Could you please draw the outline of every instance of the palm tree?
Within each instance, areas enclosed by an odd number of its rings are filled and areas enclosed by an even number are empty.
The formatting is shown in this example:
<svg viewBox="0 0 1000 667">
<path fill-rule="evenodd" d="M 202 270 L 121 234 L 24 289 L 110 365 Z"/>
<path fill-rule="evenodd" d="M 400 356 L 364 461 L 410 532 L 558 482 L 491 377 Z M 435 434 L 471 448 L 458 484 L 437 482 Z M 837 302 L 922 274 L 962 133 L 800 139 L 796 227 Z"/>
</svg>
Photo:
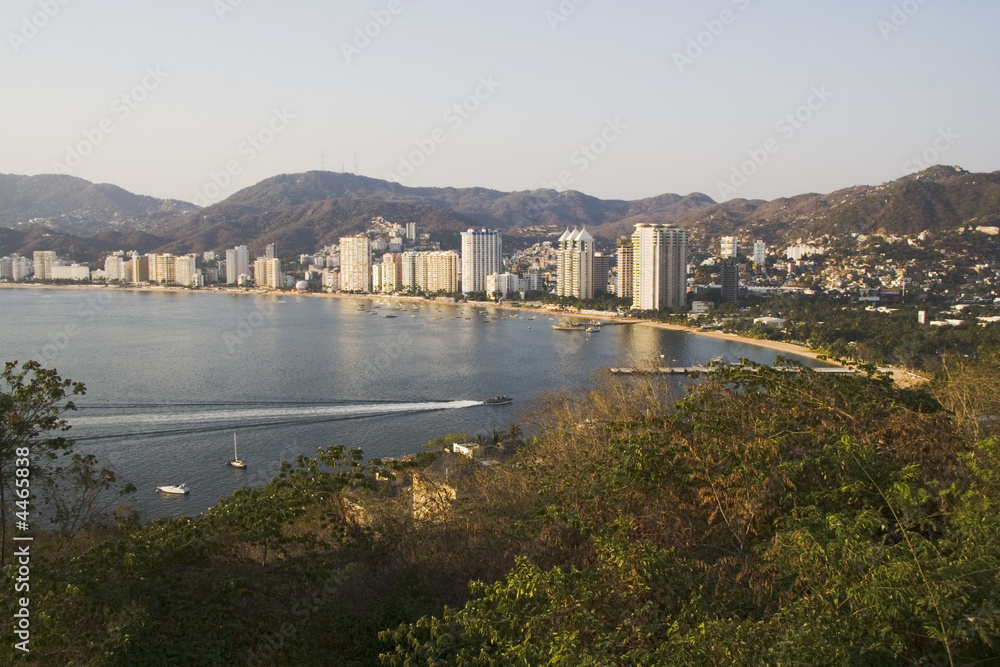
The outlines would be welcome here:
<svg viewBox="0 0 1000 667">
<path fill-rule="evenodd" d="M 522 439 L 523 431 L 521 427 L 515 422 L 510 425 L 503 435 L 504 442 L 516 446 L 524 444 Z"/>
</svg>

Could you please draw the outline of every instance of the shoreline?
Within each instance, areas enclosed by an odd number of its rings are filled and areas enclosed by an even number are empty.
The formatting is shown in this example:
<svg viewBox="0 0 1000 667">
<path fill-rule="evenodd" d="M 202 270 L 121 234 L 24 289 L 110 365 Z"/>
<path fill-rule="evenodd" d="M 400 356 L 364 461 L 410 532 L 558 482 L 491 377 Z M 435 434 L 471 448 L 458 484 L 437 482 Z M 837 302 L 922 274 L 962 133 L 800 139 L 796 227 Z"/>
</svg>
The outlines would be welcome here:
<svg viewBox="0 0 1000 667">
<path fill-rule="evenodd" d="M 674 331 L 685 332 L 695 335 L 733 342 L 738 342 L 756 345 L 770 350 L 792 354 L 816 360 L 823 355 L 806 347 L 790 343 L 745 337 L 737 334 L 731 334 L 718 331 L 703 331 L 687 326 L 663 323 L 645 320 L 638 324 Z M 828 358 L 820 360 L 835 366 L 843 367 L 843 364 Z"/>
<path fill-rule="evenodd" d="M 622 324 L 646 326 L 711 338 L 722 341 L 745 343 L 784 353 L 817 360 L 823 355 L 803 346 L 783 342 L 752 338 L 716 331 L 704 331 L 687 326 L 621 317 L 609 314 L 605 315 L 567 311 L 546 307 L 532 307 L 519 302 L 458 302 L 413 296 L 398 296 L 378 294 L 357 294 L 318 292 L 202 288 L 196 289 L 173 286 L 130 286 L 87 284 L 75 285 L 71 284 L 63 285 L 23 283 L 0 283 L 0 288 L 29 289 L 67 289 L 84 291 L 99 290 L 142 292 L 161 292 L 201 294 L 225 294 L 237 296 L 274 296 L 280 298 L 287 296 L 340 299 L 373 302 L 384 300 L 454 306 L 467 306 L 529 313 L 554 317 L 599 320 Z M 926 377 L 901 369 L 890 369 L 894 382 L 901 387 L 910 387 L 928 381 Z M 827 358 L 822 361 L 833 366 L 844 367 L 843 363 Z"/>
</svg>

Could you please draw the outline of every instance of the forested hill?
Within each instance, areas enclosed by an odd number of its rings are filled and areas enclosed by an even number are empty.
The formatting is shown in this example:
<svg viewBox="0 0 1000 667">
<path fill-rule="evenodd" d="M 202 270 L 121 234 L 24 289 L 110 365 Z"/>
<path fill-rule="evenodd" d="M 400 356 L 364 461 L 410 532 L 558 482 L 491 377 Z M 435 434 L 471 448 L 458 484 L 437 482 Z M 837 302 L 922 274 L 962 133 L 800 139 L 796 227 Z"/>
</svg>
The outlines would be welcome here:
<svg viewBox="0 0 1000 667">
<path fill-rule="evenodd" d="M 23 176 L 0 174 L 0 227 L 19 228 L 33 225 L 46 227 L 53 232 L 83 237 L 110 230 L 146 230 L 196 208 L 193 204 L 175 200 L 165 200 L 131 193 L 114 185 L 94 183 L 68 175 L 51 175 Z"/>
<path fill-rule="evenodd" d="M 771 242 L 813 238 L 825 235 L 842 236 L 854 233 L 898 235 L 917 234 L 925 230 L 955 229 L 964 226 L 997 226 L 1000 222 L 1000 173 L 971 173 L 956 167 L 937 166 L 878 186 L 857 186 L 826 194 L 807 194 L 770 201 L 736 199 L 697 211 L 679 223 L 691 229 L 699 240 L 716 239 L 723 235 L 738 234 L 747 239 L 758 238 Z"/>
<path fill-rule="evenodd" d="M 471 227 L 488 227 L 531 236 L 547 236 L 567 226 L 586 226 L 613 239 L 620 233 L 629 233 L 636 222 L 676 222 L 696 209 L 715 204 L 708 196 L 694 194 L 685 197 L 669 194 L 637 201 L 603 200 L 573 191 L 543 190 L 509 193 L 481 188 L 416 188 L 351 174 L 327 172 L 310 172 L 275 176 L 238 192 L 223 201 L 183 217 L 157 230 L 158 234 L 177 239 L 177 248 L 206 247 L 202 244 L 221 238 L 262 246 L 274 239 L 280 246 L 303 251 L 314 249 L 300 244 L 319 238 L 334 238 L 361 230 L 369 218 L 380 215 L 395 222 L 416 222 L 423 232 L 456 232 Z"/>
<path fill-rule="evenodd" d="M 703 194 L 666 194 L 634 201 L 604 200 L 574 191 L 541 190 L 507 193 L 483 188 L 418 188 L 352 174 L 317 171 L 276 176 L 239 191 L 224 200 L 203 209 L 184 203 L 136 196 L 112 186 L 94 185 L 68 176 L 0 177 L 0 225 L 20 231 L 23 244 L 0 240 L 0 253 L 56 248 L 75 248 L 72 258 L 92 261 L 106 249 L 136 249 L 142 251 L 197 252 L 246 243 L 256 251 L 275 241 L 289 255 L 310 251 L 364 228 L 371 218 L 381 216 L 397 223 L 413 222 L 454 249 L 458 232 L 470 226 L 497 228 L 512 236 L 554 240 L 567 227 L 585 226 L 606 244 L 632 231 L 637 223 L 671 223 L 689 229 L 693 247 L 708 250 L 717 246 L 719 236 L 731 235 L 777 243 L 826 235 L 869 234 L 915 234 L 921 231 L 1000 224 L 1000 173 L 969 173 L 957 167 L 936 167 L 878 186 L 857 186 L 827 194 L 805 194 L 771 201 L 736 199 L 719 204 Z M 44 227 L 57 240 L 27 231 L 30 226 Z M 127 236 L 138 229 L 150 236 Z"/>
</svg>

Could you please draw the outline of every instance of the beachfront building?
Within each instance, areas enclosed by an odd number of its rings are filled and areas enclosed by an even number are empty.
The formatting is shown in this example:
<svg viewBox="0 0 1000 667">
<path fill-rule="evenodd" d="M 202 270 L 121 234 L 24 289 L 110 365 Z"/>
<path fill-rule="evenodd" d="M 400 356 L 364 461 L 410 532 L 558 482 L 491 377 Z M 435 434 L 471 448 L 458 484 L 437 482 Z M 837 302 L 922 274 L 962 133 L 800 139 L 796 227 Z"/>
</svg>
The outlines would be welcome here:
<svg viewBox="0 0 1000 667">
<path fill-rule="evenodd" d="M 617 256 L 617 270 L 615 286 L 615 294 L 620 298 L 631 298 L 633 293 L 633 284 L 634 258 L 632 238 L 624 237 L 618 239 L 616 252 Z"/>
<path fill-rule="evenodd" d="M 612 256 L 599 252 L 595 252 L 593 259 L 593 289 L 595 294 L 600 293 L 609 293 L 609 287 L 614 287 L 610 284 L 610 280 L 612 265 Z"/>
<path fill-rule="evenodd" d="M 521 283 L 520 278 L 517 274 L 506 273 L 502 274 L 494 274 L 487 277 L 487 295 L 493 298 L 505 298 L 510 292 L 519 293 L 521 289 Z"/>
<path fill-rule="evenodd" d="M 105 258 L 104 266 L 105 278 L 108 282 L 125 282 L 125 266 L 126 262 L 123 253 L 118 253 Z"/>
<path fill-rule="evenodd" d="M 461 261 L 461 256 L 456 251 L 435 251 L 426 253 L 426 286 L 421 289 L 428 294 L 434 294 L 440 292 L 451 294 L 459 292 L 459 281 Z"/>
<path fill-rule="evenodd" d="M 175 257 L 174 280 L 176 285 L 195 288 L 203 286 L 203 278 L 201 273 L 197 268 L 197 255 L 193 254 Z"/>
<path fill-rule="evenodd" d="M 149 282 L 160 284 L 176 284 L 176 258 L 171 254 L 154 254 L 149 256 Z"/>
<path fill-rule="evenodd" d="M 568 228 L 558 241 L 557 260 L 557 296 L 581 299 L 592 299 L 594 294 L 594 239 L 584 228 L 579 231 L 575 229 L 571 232 Z"/>
<path fill-rule="evenodd" d="M 34 251 L 33 256 L 33 260 L 34 278 L 42 280 L 48 280 L 53 278 L 52 273 L 52 267 L 58 265 L 59 261 L 54 251 Z"/>
<path fill-rule="evenodd" d="M 382 258 L 380 277 L 380 289 L 376 289 L 373 281 L 373 291 L 380 291 L 387 294 L 390 294 L 402 291 L 402 259 L 399 254 L 387 253 Z"/>
<path fill-rule="evenodd" d="M 15 253 L 11 256 L 0 258 L 0 279 L 6 279 L 14 281 L 24 280 L 30 275 L 31 263 L 28 259 Z"/>
<path fill-rule="evenodd" d="M 486 280 L 489 275 L 503 273 L 502 248 L 502 235 L 501 231 L 484 229 L 478 230 L 470 229 L 461 234 L 461 288 L 463 293 L 480 292 L 487 292 Z"/>
<path fill-rule="evenodd" d="M 239 285 L 241 282 L 240 277 L 250 276 L 250 258 L 248 249 L 246 245 L 234 247 L 226 252 L 226 283 L 232 285 Z"/>
<path fill-rule="evenodd" d="M 54 280 L 85 281 L 90 280 L 90 270 L 88 266 L 77 264 L 61 265 L 52 266 L 50 272 L 50 278 Z"/>
<path fill-rule="evenodd" d="M 400 255 L 400 267 L 401 289 L 433 294 L 441 292 L 450 294 L 458 292 L 461 267 L 461 257 L 456 251 L 435 251 L 431 252 L 407 252 Z"/>
<path fill-rule="evenodd" d="M 687 271 L 687 232 L 671 225 L 649 224 L 638 224 L 632 237 L 633 255 L 633 308 L 641 310 L 660 310 L 686 305 Z"/>
<path fill-rule="evenodd" d="M 371 292 L 372 265 L 371 258 L 371 245 L 368 236 L 363 234 L 349 237 L 344 237 L 340 239 L 341 284 L 340 289 L 346 292 Z"/>
<path fill-rule="evenodd" d="M 257 287 L 271 289 L 280 289 L 284 287 L 284 275 L 282 271 L 280 259 L 265 257 L 256 258 L 254 265 L 254 279 Z"/>
</svg>

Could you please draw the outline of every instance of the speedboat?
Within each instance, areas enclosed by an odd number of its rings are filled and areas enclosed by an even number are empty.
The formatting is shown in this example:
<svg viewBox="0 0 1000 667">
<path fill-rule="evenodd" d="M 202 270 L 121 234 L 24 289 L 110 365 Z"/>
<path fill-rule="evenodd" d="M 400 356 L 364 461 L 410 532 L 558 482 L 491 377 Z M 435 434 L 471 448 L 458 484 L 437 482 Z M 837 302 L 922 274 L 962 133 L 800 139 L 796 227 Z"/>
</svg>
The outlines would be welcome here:
<svg viewBox="0 0 1000 667">
<path fill-rule="evenodd" d="M 500 395 L 498 395 L 489 398 L 483 401 L 484 404 L 489 405 L 502 405 L 512 403 L 513 399 L 512 398 Z"/>
<path fill-rule="evenodd" d="M 171 486 L 170 485 L 157 487 L 157 491 L 165 493 L 170 494 L 184 495 L 189 493 L 189 489 L 184 482 L 179 485 Z"/>
</svg>

